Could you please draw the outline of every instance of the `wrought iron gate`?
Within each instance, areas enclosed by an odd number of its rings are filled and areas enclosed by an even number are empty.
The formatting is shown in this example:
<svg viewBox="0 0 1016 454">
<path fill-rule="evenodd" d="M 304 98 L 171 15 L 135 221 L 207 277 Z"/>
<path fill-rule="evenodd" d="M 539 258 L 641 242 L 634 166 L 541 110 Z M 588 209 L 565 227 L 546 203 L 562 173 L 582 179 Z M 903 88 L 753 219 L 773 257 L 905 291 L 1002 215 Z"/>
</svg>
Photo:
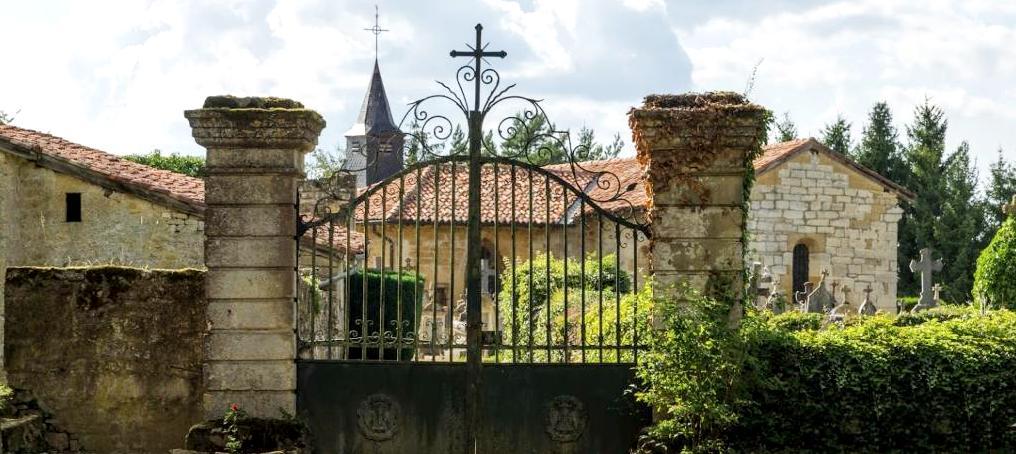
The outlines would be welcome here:
<svg viewBox="0 0 1016 454">
<path fill-rule="evenodd" d="M 648 415 L 625 392 L 633 380 L 632 365 L 638 361 L 644 327 L 648 325 L 646 301 L 639 301 L 640 244 L 648 233 L 640 212 L 645 195 L 639 182 L 641 175 L 615 161 L 588 161 L 591 143 L 573 144 L 568 134 L 539 126 L 547 118 L 538 100 L 512 94 L 495 70 L 484 67 L 485 57 L 506 57 L 506 52 L 486 52 L 478 24 L 474 47 L 450 55 L 473 59 L 457 71 L 454 87 L 438 82 L 447 91 L 412 102 L 401 126 L 409 133 L 373 135 L 362 152 L 369 167 L 378 153 L 404 151 L 411 166 L 359 191 L 353 198 L 326 195 L 304 209 L 298 239 L 298 410 L 309 423 L 318 451 L 343 453 L 554 452 L 597 453 L 627 452 Z M 487 118 L 502 118 L 491 131 L 483 129 Z M 453 117 L 464 114 L 466 128 L 456 128 Z"/>
</svg>

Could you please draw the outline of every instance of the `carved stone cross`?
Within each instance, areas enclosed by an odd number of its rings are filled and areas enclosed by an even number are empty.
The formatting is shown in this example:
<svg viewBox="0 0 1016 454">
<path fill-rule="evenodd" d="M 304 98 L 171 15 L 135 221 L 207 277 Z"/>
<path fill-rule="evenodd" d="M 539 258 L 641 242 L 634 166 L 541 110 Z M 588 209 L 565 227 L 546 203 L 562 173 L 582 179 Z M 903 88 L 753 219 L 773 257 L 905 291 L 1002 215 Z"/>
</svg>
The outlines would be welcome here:
<svg viewBox="0 0 1016 454">
<path fill-rule="evenodd" d="M 875 307 L 874 303 L 871 299 L 871 294 L 873 291 L 870 282 L 864 290 L 865 296 L 864 300 L 858 310 L 859 315 L 873 315 L 877 312 L 877 308 Z"/>
<path fill-rule="evenodd" d="M 920 260 L 912 259 L 910 263 L 910 270 L 915 273 L 920 273 L 921 277 L 921 291 L 918 305 L 913 308 L 912 312 L 930 308 L 936 306 L 936 299 L 933 293 L 932 273 L 941 271 L 943 266 L 941 259 L 936 260 L 932 260 L 932 248 L 924 248 L 920 250 Z"/>
</svg>

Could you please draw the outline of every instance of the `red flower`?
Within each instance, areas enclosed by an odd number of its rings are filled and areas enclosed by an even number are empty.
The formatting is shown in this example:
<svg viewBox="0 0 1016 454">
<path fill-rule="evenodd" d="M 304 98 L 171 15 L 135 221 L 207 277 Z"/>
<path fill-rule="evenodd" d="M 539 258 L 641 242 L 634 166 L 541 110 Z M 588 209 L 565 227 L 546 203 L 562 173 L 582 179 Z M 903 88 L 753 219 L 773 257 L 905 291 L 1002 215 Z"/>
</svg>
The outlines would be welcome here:
<svg viewBox="0 0 1016 454">
<path fill-rule="evenodd" d="M 237 412 L 239 409 L 239 405 L 236 403 L 232 403 L 234 404 L 231 404 L 230 408 L 232 412 Z"/>
</svg>

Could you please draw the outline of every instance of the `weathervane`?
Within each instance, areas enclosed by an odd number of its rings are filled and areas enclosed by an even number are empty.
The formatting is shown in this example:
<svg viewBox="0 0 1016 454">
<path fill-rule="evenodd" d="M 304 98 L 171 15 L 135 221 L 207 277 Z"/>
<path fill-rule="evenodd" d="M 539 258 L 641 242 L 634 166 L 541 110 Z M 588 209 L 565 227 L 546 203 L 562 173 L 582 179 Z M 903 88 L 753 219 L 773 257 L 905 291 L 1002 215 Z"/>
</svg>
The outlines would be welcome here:
<svg viewBox="0 0 1016 454">
<path fill-rule="evenodd" d="M 371 32 L 375 35 L 375 58 L 377 58 L 378 52 L 378 36 L 383 32 L 391 31 L 388 29 L 384 29 L 380 28 L 379 23 L 379 11 L 377 5 L 375 5 L 375 23 L 373 27 L 369 28 L 362 29 Z"/>
</svg>

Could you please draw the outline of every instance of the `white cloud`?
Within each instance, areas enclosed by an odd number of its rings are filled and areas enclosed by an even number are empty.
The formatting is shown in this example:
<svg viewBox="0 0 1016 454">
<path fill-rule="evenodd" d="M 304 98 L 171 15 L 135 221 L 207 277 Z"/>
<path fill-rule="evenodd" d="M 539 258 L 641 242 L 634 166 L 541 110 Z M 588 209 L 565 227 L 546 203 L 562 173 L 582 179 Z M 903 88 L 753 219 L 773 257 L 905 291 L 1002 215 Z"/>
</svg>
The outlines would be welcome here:
<svg viewBox="0 0 1016 454">
<path fill-rule="evenodd" d="M 692 61 L 692 80 L 698 89 L 732 89 L 741 92 L 754 64 L 763 58 L 752 97 L 779 112 L 789 110 L 803 133 L 817 135 L 823 125 L 842 112 L 853 122 L 856 138 L 872 102 L 886 99 L 894 109 L 898 123 L 909 121 L 912 107 L 927 97 L 944 108 L 950 121 L 949 145 L 969 139 L 980 164 L 985 168 L 999 146 L 1016 149 L 1016 132 L 1011 128 L 997 128 L 999 122 L 1016 120 L 1016 97 L 1011 87 L 1016 75 L 1016 9 L 1012 3 L 981 1 L 960 2 L 909 0 L 861 0 L 767 12 L 757 17 L 714 17 L 703 22 L 674 30 Z"/>
</svg>

